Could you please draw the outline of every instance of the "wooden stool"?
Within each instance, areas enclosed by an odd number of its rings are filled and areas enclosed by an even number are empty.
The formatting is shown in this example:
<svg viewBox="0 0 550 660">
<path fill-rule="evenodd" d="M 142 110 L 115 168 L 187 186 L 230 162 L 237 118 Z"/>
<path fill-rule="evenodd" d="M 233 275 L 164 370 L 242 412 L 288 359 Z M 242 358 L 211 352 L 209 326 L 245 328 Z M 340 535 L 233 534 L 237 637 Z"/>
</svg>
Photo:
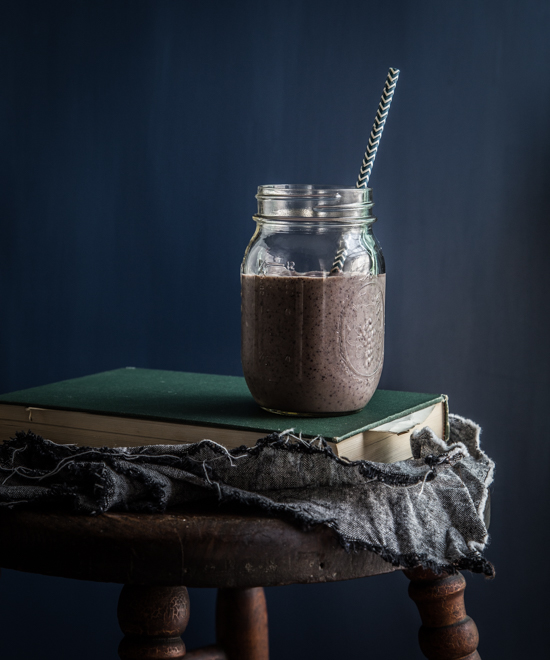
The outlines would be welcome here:
<svg viewBox="0 0 550 660">
<path fill-rule="evenodd" d="M 299 583 L 318 583 L 370 576 L 397 570 L 372 552 L 346 553 L 330 529 L 320 526 L 305 532 L 282 520 L 257 513 L 242 513 L 220 508 L 187 507 L 162 514 L 107 514 L 92 516 L 30 510 L 0 510 L 0 567 L 54 576 L 124 584 L 118 604 L 118 618 L 124 637 L 119 647 L 120 658 L 127 660 L 186 658 L 190 660 L 268 660 L 267 612 L 263 587 Z M 478 636 L 475 623 L 466 615 L 463 596 L 465 581 L 462 575 L 438 575 L 419 569 L 404 572 L 411 581 L 408 593 L 418 606 L 422 621 L 419 638 L 423 655 L 432 660 L 480 660 L 477 651 Z M 217 645 L 187 652 L 181 637 L 189 620 L 189 600 L 186 587 L 218 587 L 216 618 Z"/>
</svg>

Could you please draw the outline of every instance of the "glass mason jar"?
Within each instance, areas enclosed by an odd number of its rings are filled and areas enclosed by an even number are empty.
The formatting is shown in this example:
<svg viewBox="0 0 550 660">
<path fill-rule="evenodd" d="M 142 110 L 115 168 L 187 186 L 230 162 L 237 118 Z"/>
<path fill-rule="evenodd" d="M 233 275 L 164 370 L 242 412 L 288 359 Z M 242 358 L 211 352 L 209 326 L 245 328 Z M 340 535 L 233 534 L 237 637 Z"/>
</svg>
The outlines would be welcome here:
<svg viewBox="0 0 550 660">
<path fill-rule="evenodd" d="M 372 226 L 376 219 L 372 214 L 372 189 L 308 185 L 266 185 L 258 187 L 258 212 L 255 216 L 256 230 L 246 250 L 241 270 L 242 322 L 241 355 L 244 375 L 252 396 L 263 409 L 280 414 L 307 416 L 327 416 L 352 413 L 364 408 L 374 393 L 382 372 L 384 345 L 385 266 L 381 249 L 372 231 Z"/>
</svg>

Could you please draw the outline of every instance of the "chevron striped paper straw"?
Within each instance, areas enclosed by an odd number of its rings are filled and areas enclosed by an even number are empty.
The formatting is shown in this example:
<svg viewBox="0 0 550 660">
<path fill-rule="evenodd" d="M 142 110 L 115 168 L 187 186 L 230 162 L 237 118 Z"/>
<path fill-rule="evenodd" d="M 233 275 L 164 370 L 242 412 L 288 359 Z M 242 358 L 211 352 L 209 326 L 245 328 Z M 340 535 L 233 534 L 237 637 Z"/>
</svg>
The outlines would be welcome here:
<svg viewBox="0 0 550 660">
<path fill-rule="evenodd" d="M 335 275 L 343 271 L 344 263 L 347 256 L 348 251 L 348 247 L 344 238 L 340 243 L 340 245 L 335 257 L 330 273 L 330 275 Z"/>
<path fill-rule="evenodd" d="M 356 184 L 356 188 L 366 187 L 368 183 L 382 134 L 396 86 L 400 71 L 397 69 L 390 68 L 386 80 L 383 92 L 369 140 Z"/>
</svg>

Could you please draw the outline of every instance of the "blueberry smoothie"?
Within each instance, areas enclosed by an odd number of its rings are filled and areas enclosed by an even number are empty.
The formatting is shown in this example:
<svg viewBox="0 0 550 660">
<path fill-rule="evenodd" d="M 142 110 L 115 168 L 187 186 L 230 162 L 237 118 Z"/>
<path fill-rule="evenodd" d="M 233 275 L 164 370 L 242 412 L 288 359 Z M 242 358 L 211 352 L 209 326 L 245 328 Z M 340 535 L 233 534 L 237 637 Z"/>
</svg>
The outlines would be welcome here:
<svg viewBox="0 0 550 660">
<path fill-rule="evenodd" d="M 374 393 L 381 375 L 384 350 L 385 275 L 368 275 L 356 273 L 341 273 L 331 276 L 320 272 L 280 275 L 242 275 L 242 361 L 245 379 L 253 396 L 260 406 L 271 411 L 289 414 L 322 416 L 354 412 L 365 406 Z"/>
</svg>

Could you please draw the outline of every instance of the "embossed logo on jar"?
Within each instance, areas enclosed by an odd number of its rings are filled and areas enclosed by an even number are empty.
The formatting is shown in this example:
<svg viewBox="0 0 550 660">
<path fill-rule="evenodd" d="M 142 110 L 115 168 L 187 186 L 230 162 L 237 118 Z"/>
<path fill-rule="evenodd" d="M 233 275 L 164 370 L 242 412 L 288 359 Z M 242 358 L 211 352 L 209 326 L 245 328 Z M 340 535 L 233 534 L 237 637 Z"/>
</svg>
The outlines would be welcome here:
<svg viewBox="0 0 550 660">
<path fill-rule="evenodd" d="M 341 314 L 340 323 L 340 352 L 348 367 L 357 375 L 364 378 L 373 377 L 381 368 L 383 363 L 384 349 L 384 300 L 382 290 L 375 279 L 364 285 L 355 295 L 350 295 Z"/>
</svg>

